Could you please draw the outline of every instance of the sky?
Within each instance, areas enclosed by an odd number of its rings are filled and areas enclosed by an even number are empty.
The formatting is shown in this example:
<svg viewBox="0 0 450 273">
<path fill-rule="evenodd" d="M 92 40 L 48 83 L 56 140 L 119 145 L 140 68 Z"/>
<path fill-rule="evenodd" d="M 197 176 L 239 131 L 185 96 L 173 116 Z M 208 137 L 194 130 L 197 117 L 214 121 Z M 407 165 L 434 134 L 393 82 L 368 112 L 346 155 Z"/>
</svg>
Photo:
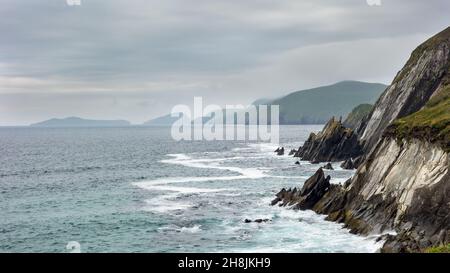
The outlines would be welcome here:
<svg viewBox="0 0 450 273">
<path fill-rule="evenodd" d="M 412 50 L 428 38 L 449 26 L 450 0 L 381 0 L 381 5 L 368 5 L 366 0 L 136 0 L 81 0 L 81 5 L 68 5 L 66 0 L 0 0 L 0 126 L 25 125 L 51 118 L 74 116 L 96 119 L 125 119 L 138 124 L 155 117 L 169 113 L 175 104 L 193 104 L 193 96 L 202 96 L 205 104 L 248 104 L 259 98 L 275 98 L 294 91 L 333 83 L 344 80 L 356 80 L 389 84 L 408 58 Z"/>
</svg>

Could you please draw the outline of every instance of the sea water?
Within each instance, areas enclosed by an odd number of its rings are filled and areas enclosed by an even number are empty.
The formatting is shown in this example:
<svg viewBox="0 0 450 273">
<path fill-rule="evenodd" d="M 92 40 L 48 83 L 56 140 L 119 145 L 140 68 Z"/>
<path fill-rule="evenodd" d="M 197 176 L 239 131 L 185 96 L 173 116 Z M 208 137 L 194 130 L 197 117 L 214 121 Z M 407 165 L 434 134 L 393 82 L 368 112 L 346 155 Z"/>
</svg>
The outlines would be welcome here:
<svg viewBox="0 0 450 273">
<path fill-rule="evenodd" d="M 323 220 L 325 216 L 309 211 L 297 211 L 270 205 L 270 201 L 281 188 L 299 187 L 321 166 L 303 162 L 299 165 L 294 164 L 297 160 L 287 155 L 290 149 L 299 147 L 312 131 L 318 132 L 323 126 L 280 126 L 280 141 L 287 151 L 285 156 L 277 156 L 273 151 L 278 147 L 269 143 L 234 141 L 172 141 L 169 127 L 88 128 L 0 128 L 0 252 L 67 252 L 67 242 L 75 241 L 80 244 L 81 252 L 375 252 L 380 246 L 372 237 L 365 237 L 351 234 L 339 224 Z M 325 171 L 332 176 L 332 183 L 342 183 L 353 175 L 354 171 L 342 170 L 336 162 L 334 171 Z M 271 219 L 264 223 L 244 223 L 245 219 Z"/>
</svg>

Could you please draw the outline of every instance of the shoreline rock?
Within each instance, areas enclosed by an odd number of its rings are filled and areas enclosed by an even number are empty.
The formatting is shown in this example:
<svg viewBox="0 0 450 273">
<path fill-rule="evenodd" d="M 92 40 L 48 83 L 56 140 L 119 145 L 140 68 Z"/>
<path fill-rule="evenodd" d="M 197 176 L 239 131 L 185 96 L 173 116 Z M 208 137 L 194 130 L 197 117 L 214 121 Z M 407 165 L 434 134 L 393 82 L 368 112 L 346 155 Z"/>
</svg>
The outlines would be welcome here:
<svg viewBox="0 0 450 273">
<path fill-rule="evenodd" d="M 303 160 L 307 160 L 313 163 L 328 162 L 334 162 L 346 160 L 346 159 L 362 155 L 362 150 L 358 140 L 357 134 L 351 129 L 344 127 L 340 121 L 336 121 L 334 117 L 329 120 L 322 131 L 317 134 L 311 133 L 304 145 L 298 149 L 294 156 L 302 159 Z"/>
<path fill-rule="evenodd" d="M 320 200 L 330 187 L 330 176 L 325 177 L 323 170 L 320 167 L 319 170 L 310 178 L 305 182 L 301 190 L 299 190 L 296 188 L 287 190 L 283 189 L 277 194 L 275 199 L 271 203 L 272 207 L 280 202 L 279 206 L 289 206 L 294 205 L 294 209 L 306 210 L 307 209 L 312 209 L 316 203 Z"/>
<path fill-rule="evenodd" d="M 279 148 L 281 147 L 277 148 L 274 152 L 279 156 L 280 156 L 284 155 L 285 151 L 284 147 Z"/>
<path fill-rule="evenodd" d="M 355 165 L 352 159 L 351 158 L 346 160 L 339 166 L 343 169 L 349 170 L 354 169 L 355 169 Z"/>
<path fill-rule="evenodd" d="M 384 236 L 386 240 L 380 252 L 419 252 L 429 247 L 447 244 L 450 240 L 450 203 L 447 199 L 450 195 L 450 175 L 448 168 L 450 161 L 450 155 L 446 153 L 437 146 L 417 140 L 412 143 L 404 143 L 400 145 L 393 139 L 386 138 L 381 142 L 358 170 L 354 177 L 345 182 L 343 186 L 329 183 L 330 177 L 325 177 L 322 167 L 310 178 L 306 181 L 302 189 L 282 189 L 273 201 L 271 205 L 290 206 L 294 209 L 306 210 L 310 209 L 319 214 L 327 215 L 326 220 L 342 223 L 351 233 L 364 235 L 375 234 L 381 234 L 391 231 L 396 231 L 397 235 Z M 405 177 L 405 168 L 414 168 L 407 172 L 412 179 Z M 421 158 L 417 159 L 416 154 L 421 154 Z"/>
<path fill-rule="evenodd" d="M 245 218 L 244 223 L 263 223 L 270 222 L 273 220 L 269 219 L 265 218 L 266 219 L 254 219 L 256 220 L 246 219 Z"/>
</svg>

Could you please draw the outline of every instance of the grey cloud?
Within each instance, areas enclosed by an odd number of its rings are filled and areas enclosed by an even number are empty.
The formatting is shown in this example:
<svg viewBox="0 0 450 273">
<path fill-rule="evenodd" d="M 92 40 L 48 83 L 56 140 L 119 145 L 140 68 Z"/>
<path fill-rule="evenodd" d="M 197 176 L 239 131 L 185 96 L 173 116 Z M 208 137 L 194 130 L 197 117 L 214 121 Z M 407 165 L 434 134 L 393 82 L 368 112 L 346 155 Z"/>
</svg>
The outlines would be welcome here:
<svg viewBox="0 0 450 273">
<path fill-rule="evenodd" d="M 364 0 L 311 0 L 307 1 L 289 0 L 166 0 L 82 0 L 81 7 L 68 7 L 63 0 L 3 0 L 0 12 L 0 95 L 0 108 L 8 109 L 8 119 L 0 115 L 0 124 L 15 122 L 25 123 L 38 115 L 48 117 L 62 114 L 57 108 L 61 105 L 73 112 L 79 109 L 86 109 L 86 114 L 100 116 L 105 115 L 86 105 L 75 107 L 71 96 L 95 100 L 101 105 L 107 102 L 96 95 L 116 94 L 117 114 L 135 121 L 142 121 L 144 114 L 130 108 L 145 105 L 142 101 L 160 99 L 161 109 L 148 111 L 148 116 L 161 114 L 172 105 L 174 96 L 189 100 L 190 96 L 202 94 L 211 101 L 232 102 L 238 99 L 244 104 L 263 96 L 276 96 L 286 92 L 345 79 L 389 81 L 412 49 L 422 40 L 448 26 L 449 0 L 383 0 L 382 7 L 369 7 Z M 30 96 L 42 97 L 44 93 L 58 97 L 58 106 L 49 104 L 32 115 L 30 109 L 39 109 L 31 100 L 22 100 L 22 107 L 10 107 L 21 102 L 21 97 Z M 135 100 L 128 97 L 134 92 L 141 94 Z M 352 53 L 344 52 L 346 47 L 352 49 Z M 8 94 L 9 100 L 1 99 Z"/>
</svg>

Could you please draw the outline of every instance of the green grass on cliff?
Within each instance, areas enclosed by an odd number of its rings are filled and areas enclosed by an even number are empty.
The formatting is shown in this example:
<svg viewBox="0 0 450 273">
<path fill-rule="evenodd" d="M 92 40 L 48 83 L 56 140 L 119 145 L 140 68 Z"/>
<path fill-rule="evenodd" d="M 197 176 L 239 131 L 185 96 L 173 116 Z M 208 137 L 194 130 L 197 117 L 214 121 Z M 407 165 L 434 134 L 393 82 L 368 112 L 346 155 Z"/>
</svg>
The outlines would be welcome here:
<svg viewBox="0 0 450 273">
<path fill-rule="evenodd" d="M 427 253 L 450 253 L 450 244 L 449 244 L 441 246 L 429 248 L 424 251 Z"/>
<path fill-rule="evenodd" d="M 439 144 L 445 151 L 450 152 L 450 85 L 446 85 L 442 90 L 427 103 L 423 109 L 410 115 L 395 121 L 393 123 L 387 130 L 387 134 L 395 136 L 398 139 L 406 139 L 417 138 Z"/>
</svg>

